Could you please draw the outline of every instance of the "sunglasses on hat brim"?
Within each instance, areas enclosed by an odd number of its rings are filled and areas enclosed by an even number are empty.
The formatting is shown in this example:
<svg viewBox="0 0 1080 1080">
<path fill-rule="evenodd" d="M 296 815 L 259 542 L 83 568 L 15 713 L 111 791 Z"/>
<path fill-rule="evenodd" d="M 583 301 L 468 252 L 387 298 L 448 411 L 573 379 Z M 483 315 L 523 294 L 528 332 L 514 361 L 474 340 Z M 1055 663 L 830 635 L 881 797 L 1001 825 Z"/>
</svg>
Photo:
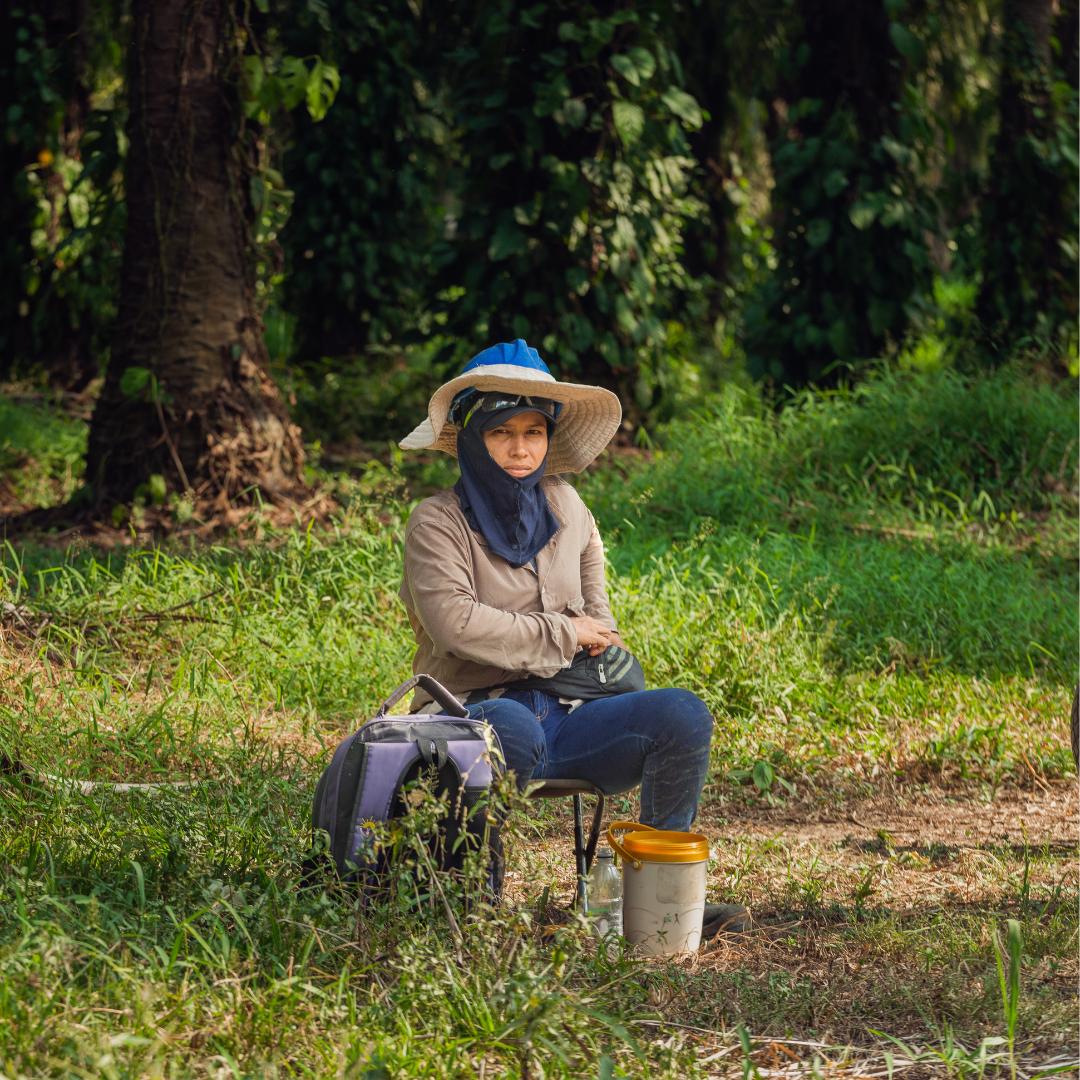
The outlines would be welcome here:
<svg viewBox="0 0 1080 1080">
<path fill-rule="evenodd" d="M 525 407 L 537 411 L 547 419 L 553 421 L 557 418 L 561 409 L 561 404 L 550 399 L 523 394 L 517 395 L 474 391 L 454 401 L 450 413 L 450 419 L 460 427 L 464 428 L 472 416 L 478 413 L 489 414 L 510 408 Z"/>
</svg>

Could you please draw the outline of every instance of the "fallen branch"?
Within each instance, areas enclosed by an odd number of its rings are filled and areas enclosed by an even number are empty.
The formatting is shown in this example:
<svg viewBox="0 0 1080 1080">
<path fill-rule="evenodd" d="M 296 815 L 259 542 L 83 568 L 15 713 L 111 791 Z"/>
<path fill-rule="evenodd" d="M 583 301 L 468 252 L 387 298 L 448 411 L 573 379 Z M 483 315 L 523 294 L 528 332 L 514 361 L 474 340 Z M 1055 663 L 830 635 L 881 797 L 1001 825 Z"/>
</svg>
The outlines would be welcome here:
<svg viewBox="0 0 1080 1080">
<path fill-rule="evenodd" d="M 44 786 L 87 795 L 99 790 L 118 792 L 137 792 L 154 793 L 169 789 L 177 790 L 199 788 L 213 781 L 207 779 L 197 780 L 146 782 L 116 782 L 83 780 L 61 777 L 48 773 L 33 771 L 19 760 L 0 753 L 0 773 Z"/>
<path fill-rule="evenodd" d="M 82 794 L 90 794 L 97 790 L 104 790 L 116 792 L 156 792 L 166 789 L 190 789 L 204 786 L 210 781 L 204 780 L 182 781 L 164 781 L 151 783 L 139 782 L 133 783 L 80 780 L 64 778 L 46 773 L 28 773 L 32 779 L 47 786 L 52 786 L 61 790 L 76 791 Z"/>
</svg>

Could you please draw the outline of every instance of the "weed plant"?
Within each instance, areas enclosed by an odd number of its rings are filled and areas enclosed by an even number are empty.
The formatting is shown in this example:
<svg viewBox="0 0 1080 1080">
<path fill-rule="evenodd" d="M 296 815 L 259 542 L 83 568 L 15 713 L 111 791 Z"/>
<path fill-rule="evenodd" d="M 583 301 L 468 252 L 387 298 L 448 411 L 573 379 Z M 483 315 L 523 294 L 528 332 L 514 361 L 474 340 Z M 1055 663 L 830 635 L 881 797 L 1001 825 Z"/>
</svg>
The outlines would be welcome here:
<svg viewBox="0 0 1080 1080">
<path fill-rule="evenodd" d="M 1048 510 L 1075 505 L 1078 454 L 1076 393 L 1038 382 L 1009 366 L 975 379 L 953 371 L 917 372 L 885 368 L 852 389 L 804 392 L 776 413 L 752 390 L 731 384 L 686 418 L 670 424 L 660 433 L 660 459 L 613 488 L 600 475 L 590 489 L 609 527 L 627 518 L 648 533 L 650 521 L 692 536 L 702 519 L 754 527 L 830 518 L 827 524 L 852 523 L 853 515 L 871 510 L 880 518 L 888 508 L 912 522 L 991 526 L 996 522 L 1014 525 Z"/>
</svg>

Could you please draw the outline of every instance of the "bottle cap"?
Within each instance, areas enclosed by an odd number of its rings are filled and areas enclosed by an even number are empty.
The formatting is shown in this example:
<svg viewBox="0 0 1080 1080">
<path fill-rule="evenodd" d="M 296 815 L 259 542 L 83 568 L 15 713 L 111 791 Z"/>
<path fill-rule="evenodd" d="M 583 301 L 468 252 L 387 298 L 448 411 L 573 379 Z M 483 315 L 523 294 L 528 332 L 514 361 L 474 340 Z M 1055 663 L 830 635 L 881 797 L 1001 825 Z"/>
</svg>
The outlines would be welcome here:
<svg viewBox="0 0 1080 1080">
<path fill-rule="evenodd" d="M 600 849 L 597 857 L 602 860 L 613 860 L 613 852 L 608 846 Z"/>
</svg>

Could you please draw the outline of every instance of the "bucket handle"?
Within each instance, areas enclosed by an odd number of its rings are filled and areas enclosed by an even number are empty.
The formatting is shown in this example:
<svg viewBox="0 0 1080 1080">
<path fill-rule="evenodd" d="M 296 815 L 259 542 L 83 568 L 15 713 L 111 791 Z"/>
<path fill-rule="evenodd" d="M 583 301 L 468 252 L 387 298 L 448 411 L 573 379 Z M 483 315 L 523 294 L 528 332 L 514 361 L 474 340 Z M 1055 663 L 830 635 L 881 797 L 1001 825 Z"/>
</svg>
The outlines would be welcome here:
<svg viewBox="0 0 1080 1080">
<path fill-rule="evenodd" d="M 631 821 L 614 821 L 609 824 L 607 835 L 607 840 L 612 849 L 618 853 L 624 861 L 633 865 L 636 871 L 641 869 L 643 862 L 628 854 L 615 836 L 615 830 L 626 832 L 637 831 L 657 831 L 654 827 Z"/>
</svg>

